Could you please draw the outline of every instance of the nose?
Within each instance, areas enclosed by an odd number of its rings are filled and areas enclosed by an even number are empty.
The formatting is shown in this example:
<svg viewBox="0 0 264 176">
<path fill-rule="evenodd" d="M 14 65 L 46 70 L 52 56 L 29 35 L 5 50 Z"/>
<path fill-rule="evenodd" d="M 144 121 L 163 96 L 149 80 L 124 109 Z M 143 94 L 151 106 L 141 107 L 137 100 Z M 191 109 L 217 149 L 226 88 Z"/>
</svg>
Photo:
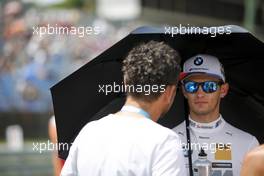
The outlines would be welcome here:
<svg viewBox="0 0 264 176">
<path fill-rule="evenodd" d="M 205 96 L 205 92 L 203 91 L 201 86 L 200 85 L 196 93 L 197 97 L 199 97 L 200 98 Z"/>
</svg>

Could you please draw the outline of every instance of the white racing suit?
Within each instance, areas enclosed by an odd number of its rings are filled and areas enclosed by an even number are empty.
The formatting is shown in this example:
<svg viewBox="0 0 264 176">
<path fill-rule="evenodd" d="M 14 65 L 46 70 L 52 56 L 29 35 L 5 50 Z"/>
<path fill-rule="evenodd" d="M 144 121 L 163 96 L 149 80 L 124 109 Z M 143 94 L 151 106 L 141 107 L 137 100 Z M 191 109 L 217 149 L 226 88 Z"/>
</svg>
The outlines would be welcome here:
<svg viewBox="0 0 264 176">
<path fill-rule="evenodd" d="M 250 150 L 259 145 L 259 143 L 255 137 L 231 125 L 224 120 L 221 115 L 216 121 L 209 123 L 199 123 L 194 121 L 190 118 L 190 133 L 191 139 L 192 159 L 192 163 L 197 159 L 201 146 L 207 154 L 207 158 L 212 164 L 212 176 L 239 176 L 243 159 L 246 153 Z M 179 125 L 172 130 L 177 133 L 181 139 L 182 146 L 185 158 L 187 171 L 189 174 L 188 153 L 188 147 L 187 142 L 185 121 Z"/>
</svg>

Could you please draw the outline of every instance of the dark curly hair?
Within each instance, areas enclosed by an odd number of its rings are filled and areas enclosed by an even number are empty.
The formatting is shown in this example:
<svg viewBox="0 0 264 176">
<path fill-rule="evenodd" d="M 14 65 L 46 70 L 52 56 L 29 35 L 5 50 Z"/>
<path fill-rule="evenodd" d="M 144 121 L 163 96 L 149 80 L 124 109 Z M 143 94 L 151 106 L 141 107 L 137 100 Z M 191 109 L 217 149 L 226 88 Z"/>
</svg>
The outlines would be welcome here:
<svg viewBox="0 0 264 176">
<path fill-rule="evenodd" d="M 164 89 L 168 85 L 176 85 L 178 81 L 178 77 L 180 70 L 180 63 L 181 59 L 179 53 L 168 45 L 163 42 L 149 41 L 149 42 L 140 44 L 135 47 L 130 51 L 126 57 L 123 62 L 123 66 L 122 70 L 124 75 L 124 80 L 126 85 L 133 86 L 142 85 L 140 86 L 149 85 L 151 86 L 156 85 L 164 85 Z M 150 102 L 155 100 L 161 95 L 161 91 L 152 91 L 147 96 L 144 92 L 132 91 L 127 91 L 126 89 L 127 94 L 135 98 Z"/>
</svg>

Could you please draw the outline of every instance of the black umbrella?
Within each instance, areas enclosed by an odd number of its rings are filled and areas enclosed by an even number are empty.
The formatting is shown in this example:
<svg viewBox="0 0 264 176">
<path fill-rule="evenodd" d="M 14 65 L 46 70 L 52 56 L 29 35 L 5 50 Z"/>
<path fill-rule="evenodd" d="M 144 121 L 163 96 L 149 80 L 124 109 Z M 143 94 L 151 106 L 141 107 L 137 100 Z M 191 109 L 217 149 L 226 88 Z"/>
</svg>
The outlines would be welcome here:
<svg viewBox="0 0 264 176">
<path fill-rule="evenodd" d="M 145 42 L 151 40 L 164 41 L 179 51 L 183 59 L 183 61 L 196 54 L 209 54 L 217 56 L 224 65 L 227 79 L 230 84 L 230 91 L 227 97 L 223 99 L 221 112 L 228 122 L 239 128 L 249 132 L 257 137 L 260 142 L 264 142 L 264 129 L 262 126 L 264 123 L 264 86 L 263 82 L 264 70 L 264 44 L 247 31 L 237 26 L 229 26 L 231 30 L 231 34 L 218 34 L 214 37 L 209 34 L 179 34 L 173 36 L 167 33 L 165 28 L 159 28 L 143 27 L 137 29 L 97 57 L 52 87 L 51 90 L 57 127 L 58 141 L 61 146 L 69 146 L 74 140 L 83 126 L 90 121 L 98 119 L 110 113 L 113 113 L 119 110 L 125 101 L 125 97 L 124 93 L 110 93 L 102 92 L 102 87 L 106 88 L 106 85 L 122 85 L 122 81 L 121 62 L 131 48 L 140 42 Z M 171 110 L 158 122 L 167 127 L 172 128 L 184 120 L 184 98 L 179 90 Z M 68 153 L 68 147 L 59 147 L 59 156 L 66 160 Z"/>
</svg>

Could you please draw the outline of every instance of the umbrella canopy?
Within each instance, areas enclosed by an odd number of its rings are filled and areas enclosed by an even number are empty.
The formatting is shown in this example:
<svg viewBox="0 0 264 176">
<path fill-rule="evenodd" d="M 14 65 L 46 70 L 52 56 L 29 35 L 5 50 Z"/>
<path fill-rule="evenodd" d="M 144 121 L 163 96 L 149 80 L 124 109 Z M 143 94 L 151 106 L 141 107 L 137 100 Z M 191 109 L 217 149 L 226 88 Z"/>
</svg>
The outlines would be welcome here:
<svg viewBox="0 0 264 176">
<path fill-rule="evenodd" d="M 247 31 L 240 27 L 236 26 L 228 26 L 231 30 L 231 34 L 217 34 L 214 38 L 209 34 L 177 34 L 173 36 L 165 32 L 165 28 L 142 27 L 137 29 L 120 41 L 108 49 L 91 61 L 52 87 L 51 90 L 52 95 L 57 128 L 58 140 L 59 144 L 66 144 L 70 145 L 84 125 L 93 120 L 99 119 L 107 114 L 116 112 L 123 106 L 125 99 L 125 94 L 122 92 L 105 92 L 110 88 L 106 85 L 122 85 L 123 77 L 121 70 L 122 61 L 130 50 L 136 45 L 141 42 L 146 42 L 150 40 L 163 41 L 167 43 L 172 47 L 178 50 L 183 59 L 182 63 L 188 58 L 197 54 L 210 54 L 219 58 L 225 69 L 226 78 L 230 85 L 230 90 L 228 96 L 224 98 L 221 104 L 221 112 L 225 120 L 237 127 L 253 134 L 262 142 L 264 142 L 264 129 L 262 126 L 264 123 L 264 86 L 263 82 L 264 70 L 264 44 Z M 159 123 L 171 129 L 184 120 L 184 109 L 183 96 L 179 90 L 171 109 L 163 118 L 159 120 Z M 68 147 L 59 147 L 59 156 L 66 160 L 68 153 Z"/>
</svg>

